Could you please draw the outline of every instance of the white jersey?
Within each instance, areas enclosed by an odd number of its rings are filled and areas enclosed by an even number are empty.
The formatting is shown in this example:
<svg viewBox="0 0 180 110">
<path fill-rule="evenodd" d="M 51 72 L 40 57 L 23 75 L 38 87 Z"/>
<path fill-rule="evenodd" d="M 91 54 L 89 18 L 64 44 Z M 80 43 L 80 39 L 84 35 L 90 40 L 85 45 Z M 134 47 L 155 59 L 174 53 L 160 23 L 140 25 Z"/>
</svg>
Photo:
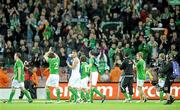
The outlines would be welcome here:
<svg viewBox="0 0 180 110">
<path fill-rule="evenodd" d="M 74 64 L 76 59 L 78 62 L 78 63 L 74 69 L 72 69 L 71 77 L 80 77 L 80 59 L 79 61 L 78 57 L 77 57 L 73 59 L 72 63 Z"/>
</svg>

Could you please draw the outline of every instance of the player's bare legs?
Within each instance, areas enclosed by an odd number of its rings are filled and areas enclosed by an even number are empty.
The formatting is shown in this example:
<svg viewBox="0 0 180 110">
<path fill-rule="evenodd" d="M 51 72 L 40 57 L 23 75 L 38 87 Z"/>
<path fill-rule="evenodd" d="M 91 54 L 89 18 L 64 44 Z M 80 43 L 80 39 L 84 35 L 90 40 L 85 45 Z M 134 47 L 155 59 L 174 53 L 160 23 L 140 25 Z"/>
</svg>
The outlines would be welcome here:
<svg viewBox="0 0 180 110">
<path fill-rule="evenodd" d="M 144 102 L 142 101 L 146 102 L 147 101 L 147 97 L 144 93 L 142 89 L 142 87 L 138 86 L 138 89 L 140 98 L 140 102 Z"/>
</svg>

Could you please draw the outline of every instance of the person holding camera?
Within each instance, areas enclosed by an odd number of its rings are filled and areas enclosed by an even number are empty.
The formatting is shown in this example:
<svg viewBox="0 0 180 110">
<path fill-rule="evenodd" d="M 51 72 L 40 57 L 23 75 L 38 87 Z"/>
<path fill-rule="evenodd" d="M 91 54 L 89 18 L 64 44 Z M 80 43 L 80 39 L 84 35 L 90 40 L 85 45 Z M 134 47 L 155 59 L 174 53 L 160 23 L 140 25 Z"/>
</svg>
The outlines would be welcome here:
<svg viewBox="0 0 180 110">
<path fill-rule="evenodd" d="M 33 87 L 33 83 L 31 79 L 32 79 L 32 74 L 33 74 L 32 70 L 28 61 L 25 61 L 24 64 L 25 68 L 24 66 L 25 75 L 24 79 L 25 77 L 24 86 L 26 90 L 28 90 L 32 98 L 33 99 L 34 99 L 33 90 L 34 92 Z M 20 99 L 22 99 L 24 95 L 25 94 L 21 91 L 19 98 Z"/>
</svg>

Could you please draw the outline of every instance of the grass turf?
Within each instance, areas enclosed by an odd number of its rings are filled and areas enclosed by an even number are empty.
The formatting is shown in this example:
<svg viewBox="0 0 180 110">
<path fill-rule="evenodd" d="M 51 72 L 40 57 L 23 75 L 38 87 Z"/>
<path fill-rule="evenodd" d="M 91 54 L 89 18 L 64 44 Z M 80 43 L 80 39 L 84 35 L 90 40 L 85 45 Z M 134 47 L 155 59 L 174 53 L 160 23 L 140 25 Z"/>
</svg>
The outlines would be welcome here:
<svg viewBox="0 0 180 110">
<path fill-rule="evenodd" d="M 45 101 L 34 101 L 33 103 L 29 104 L 29 103 L 25 101 L 21 101 L 17 100 L 12 103 L 9 104 L 0 102 L 0 110 L 179 110 L 180 108 L 180 101 L 176 101 L 171 105 L 162 105 L 164 104 L 157 101 L 149 101 L 146 103 L 138 103 L 135 101 L 134 101 L 131 103 L 124 103 L 121 101 L 117 100 L 105 101 L 106 102 L 102 104 L 100 101 L 96 101 L 92 104 L 74 104 L 62 101 L 62 103 L 58 104 L 55 103 L 55 102 L 51 104 L 45 104 Z"/>
</svg>

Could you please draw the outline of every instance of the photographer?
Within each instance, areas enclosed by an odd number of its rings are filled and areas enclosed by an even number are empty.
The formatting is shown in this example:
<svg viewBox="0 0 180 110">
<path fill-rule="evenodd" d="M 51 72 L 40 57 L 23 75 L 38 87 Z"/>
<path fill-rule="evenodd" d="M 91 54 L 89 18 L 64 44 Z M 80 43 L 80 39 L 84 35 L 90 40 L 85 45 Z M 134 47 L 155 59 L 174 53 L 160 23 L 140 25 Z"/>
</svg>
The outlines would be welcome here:
<svg viewBox="0 0 180 110">
<path fill-rule="evenodd" d="M 24 75 L 25 79 L 24 84 L 25 89 L 29 91 L 32 98 L 33 98 L 32 95 L 33 97 L 33 92 L 32 94 L 33 91 L 33 87 L 32 89 L 33 85 L 31 84 L 33 84 L 31 79 L 32 77 L 32 73 L 33 75 L 32 70 L 30 67 L 30 66 L 29 62 L 25 61 L 24 64 L 25 68 L 24 66 L 25 73 L 25 77 Z M 22 99 L 24 95 L 25 94 L 21 91 L 19 98 L 20 99 Z"/>
</svg>

